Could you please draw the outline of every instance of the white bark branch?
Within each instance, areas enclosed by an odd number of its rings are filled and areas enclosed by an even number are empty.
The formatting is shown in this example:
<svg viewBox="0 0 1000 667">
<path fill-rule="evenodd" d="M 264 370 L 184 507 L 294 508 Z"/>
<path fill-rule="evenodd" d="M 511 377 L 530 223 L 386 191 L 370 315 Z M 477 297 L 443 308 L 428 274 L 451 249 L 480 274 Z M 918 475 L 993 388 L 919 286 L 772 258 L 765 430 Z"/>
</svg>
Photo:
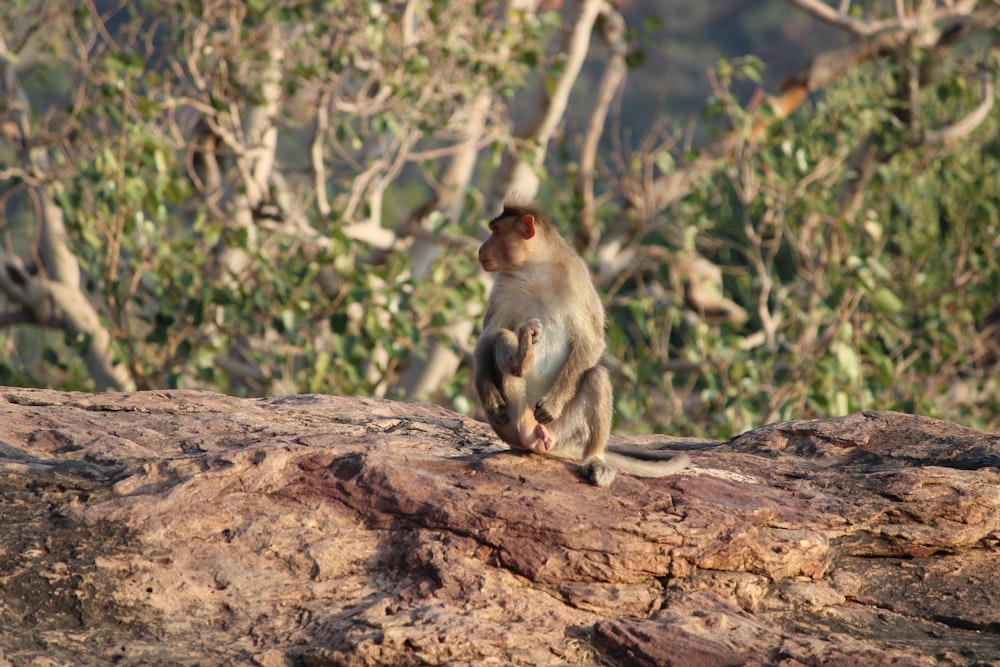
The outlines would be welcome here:
<svg viewBox="0 0 1000 667">
<path fill-rule="evenodd" d="M 101 322 L 98 314 L 83 292 L 76 287 L 40 276 L 29 274 L 19 257 L 0 249 L 0 291 L 12 302 L 24 309 L 5 317 L 8 323 L 28 321 L 24 314 L 30 314 L 30 321 L 39 325 L 62 329 L 74 335 L 83 336 L 87 339 L 84 360 L 98 391 L 111 390 L 135 390 L 135 385 L 125 368 L 115 363 L 110 347 L 111 335 Z"/>
<path fill-rule="evenodd" d="M 964 118 L 953 124 L 935 131 L 926 132 L 922 143 L 926 146 L 938 144 L 951 143 L 963 140 L 985 121 L 994 106 L 994 88 L 990 73 L 984 73 L 982 77 L 983 83 L 983 99 L 977 107 Z"/>
<path fill-rule="evenodd" d="M 516 150 L 507 150 L 494 177 L 486 204 L 488 210 L 495 210 L 510 193 L 516 192 L 525 199 L 535 198 L 539 183 L 537 171 L 542 167 L 546 153 L 548 142 L 564 115 L 570 92 L 577 79 L 589 47 L 593 27 L 604 0 L 579 0 L 575 3 L 564 4 L 575 8 L 565 21 L 566 27 L 559 42 L 557 53 L 562 55 L 562 67 L 555 76 L 555 83 L 551 86 L 544 80 L 539 83 L 539 101 L 534 105 L 535 111 L 524 123 L 518 125 L 514 133 Z"/>
<path fill-rule="evenodd" d="M 332 212 L 327 195 L 327 182 L 323 147 L 325 137 L 329 128 L 329 94 L 325 92 L 318 96 L 316 116 L 316 127 L 310 147 L 310 154 L 313 172 L 317 209 L 322 217 L 327 220 Z"/>
<path fill-rule="evenodd" d="M 788 0 L 792 5 L 822 21 L 862 37 L 869 37 L 884 31 L 905 29 L 916 32 L 941 20 L 970 14 L 979 2 L 975 0 L 962 0 L 950 3 L 945 7 L 931 11 L 919 12 L 915 15 L 909 15 L 903 10 L 897 7 L 897 17 L 892 19 L 872 20 L 855 18 L 847 14 L 848 7 L 843 7 L 838 11 L 821 0 Z"/>
<path fill-rule="evenodd" d="M 586 128 L 581 152 L 579 169 L 575 185 L 577 195 L 581 202 L 580 228 L 577 232 L 577 243 L 582 249 L 596 244 L 595 209 L 593 185 L 597 151 L 603 132 L 610 106 L 621 87 L 627 72 L 626 57 L 627 48 L 625 20 L 611 2 L 605 2 L 600 11 L 599 32 L 610 50 L 609 60 L 601 81 Z"/>
<path fill-rule="evenodd" d="M 424 359 L 413 358 L 396 384 L 408 401 L 430 396 L 457 372 L 462 358 L 454 352 L 454 346 L 464 344 L 471 336 L 474 326 L 475 309 L 471 309 L 466 317 L 456 319 L 444 332 L 446 338 L 434 337 L 430 342 L 430 348 Z M 439 194 L 435 209 L 441 211 L 448 220 L 457 220 L 461 212 L 463 196 L 471 180 L 478 155 L 480 138 L 485 130 L 486 120 L 493 94 L 484 90 L 467 105 L 460 130 L 461 148 L 453 154 L 441 178 L 443 188 Z M 441 253 L 441 245 L 431 240 L 418 237 L 411 251 L 412 262 L 411 269 L 414 277 L 425 277 Z M 425 220 L 420 220 L 415 223 L 421 227 Z"/>
<path fill-rule="evenodd" d="M 21 309 L 4 317 L 6 323 L 23 322 L 29 314 L 30 320 L 38 325 L 59 328 L 87 339 L 84 360 L 98 390 L 130 390 L 136 387 L 126 368 L 115 363 L 111 347 L 112 334 L 102 325 L 98 313 L 81 287 L 79 262 L 69 248 L 63 211 L 55 201 L 55 189 L 59 187 L 52 177 L 48 148 L 33 144 L 30 101 L 18 80 L 14 56 L 9 52 L 4 37 L 0 34 L 0 61 L 2 65 L 4 86 L 20 131 L 24 154 L 22 158 L 25 170 L 31 174 L 38 203 L 39 230 L 37 252 L 39 264 L 37 273 L 28 271 L 19 257 L 0 248 L 0 292 Z"/>
</svg>

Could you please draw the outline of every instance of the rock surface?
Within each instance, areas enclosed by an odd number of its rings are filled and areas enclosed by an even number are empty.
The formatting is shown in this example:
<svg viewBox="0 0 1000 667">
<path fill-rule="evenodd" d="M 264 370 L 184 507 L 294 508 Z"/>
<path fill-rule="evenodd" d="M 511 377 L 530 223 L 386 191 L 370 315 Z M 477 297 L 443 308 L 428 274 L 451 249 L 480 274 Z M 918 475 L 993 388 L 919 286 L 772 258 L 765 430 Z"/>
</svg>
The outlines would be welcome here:
<svg viewBox="0 0 1000 667">
<path fill-rule="evenodd" d="M 248 400 L 192 391 L 97 395 L 0 388 L 0 665 L 548 665 L 1000 665 L 1000 473 L 1000 437 L 925 418 L 876 411 L 837 419 L 770 424 L 719 446 L 657 436 L 628 438 L 629 443 L 690 449 L 694 463 L 687 473 L 663 481 L 620 477 L 606 491 L 584 484 L 570 464 L 507 452 L 485 425 L 437 407 L 369 399 L 301 396 Z"/>
</svg>

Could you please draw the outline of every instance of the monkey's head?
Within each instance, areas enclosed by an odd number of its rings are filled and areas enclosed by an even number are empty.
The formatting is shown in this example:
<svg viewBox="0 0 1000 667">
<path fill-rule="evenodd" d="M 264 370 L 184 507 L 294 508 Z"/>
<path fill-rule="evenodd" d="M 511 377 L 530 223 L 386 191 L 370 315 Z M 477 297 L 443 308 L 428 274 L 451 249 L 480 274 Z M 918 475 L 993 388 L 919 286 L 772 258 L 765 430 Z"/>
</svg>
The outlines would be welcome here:
<svg viewBox="0 0 1000 667">
<path fill-rule="evenodd" d="M 491 272 L 505 272 L 520 269 L 530 262 L 544 243 L 538 236 L 545 233 L 547 221 L 538 211 L 530 207 L 506 205 L 501 213 L 489 222 L 490 236 L 479 249 L 479 260 L 484 270 Z"/>
</svg>

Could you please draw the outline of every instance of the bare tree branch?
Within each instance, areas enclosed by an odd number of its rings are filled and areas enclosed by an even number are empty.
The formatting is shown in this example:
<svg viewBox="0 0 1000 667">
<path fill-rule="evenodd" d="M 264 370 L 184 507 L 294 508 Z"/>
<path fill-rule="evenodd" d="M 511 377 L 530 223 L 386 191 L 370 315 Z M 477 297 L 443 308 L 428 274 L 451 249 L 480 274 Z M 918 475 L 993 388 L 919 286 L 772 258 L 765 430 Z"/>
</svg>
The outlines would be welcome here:
<svg viewBox="0 0 1000 667">
<path fill-rule="evenodd" d="M 824 22 L 852 33 L 860 37 L 869 37 L 884 31 L 910 30 L 915 31 L 941 20 L 968 15 L 979 4 L 977 0 L 965 0 L 947 3 L 945 7 L 931 11 L 910 15 L 897 4 L 897 18 L 878 20 L 856 18 L 847 14 L 846 6 L 837 11 L 821 0 L 789 0 L 790 3 L 803 11 Z"/>
<path fill-rule="evenodd" d="M 329 130 L 329 94 L 325 92 L 318 97 L 316 111 L 316 127 L 310 147 L 310 154 L 313 172 L 317 208 L 320 214 L 324 219 L 329 217 L 332 211 L 327 195 L 326 171 L 323 153 L 323 138 Z"/>
<path fill-rule="evenodd" d="M 27 309 L 0 313 L 0 327 L 5 327 L 20 324 L 32 324 L 35 322 L 33 314 Z"/>
<path fill-rule="evenodd" d="M 952 143 L 965 139 L 987 118 L 994 105 L 994 89 L 991 76 L 987 71 L 981 75 L 983 86 L 983 99 L 977 107 L 965 117 L 958 122 L 935 131 L 926 132 L 922 144 L 928 146 L 937 144 Z"/>
<path fill-rule="evenodd" d="M 38 325 L 64 329 L 69 333 L 86 337 L 84 360 L 98 390 L 114 389 L 121 390 L 134 389 L 134 382 L 124 367 L 116 363 L 110 347 L 111 335 L 101 322 L 97 311 L 81 288 L 79 263 L 69 247 L 63 212 L 56 202 L 54 193 L 58 185 L 52 178 L 48 149 L 41 145 L 32 145 L 34 140 L 31 122 L 32 110 L 26 93 L 18 81 L 14 56 L 8 50 L 4 37 L 0 34 L 0 62 L 3 68 L 3 82 L 8 99 L 15 102 L 9 106 L 21 133 L 20 139 L 25 149 L 24 168 L 38 184 L 34 187 L 38 209 L 39 231 L 37 249 L 39 264 L 37 273 L 28 270 L 21 259 L 6 250 L 0 250 L 0 290 L 22 310 L 5 316 L 7 322 L 23 321 L 24 314 L 30 314 L 31 320 Z"/>
<path fill-rule="evenodd" d="M 85 337 L 84 360 L 98 390 L 134 390 L 135 386 L 124 367 L 115 363 L 110 347 L 111 335 L 101 322 L 98 314 L 85 295 L 76 287 L 40 276 L 31 275 L 25 268 L 20 258 L 0 249 L 0 291 L 23 309 L 4 316 L 6 323 L 26 322 L 25 315 L 30 313 L 30 321 L 39 325 L 62 329 L 74 335 Z"/>
<path fill-rule="evenodd" d="M 507 150 L 493 179 L 486 204 L 487 210 L 495 210 L 507 195 L 514 191 L 528 199 L 535 197 L 540 180 L 536 170 L 541 168 L 549 141 L 564 115 L 570 92 L 578 76 L 588 49 L 595 21 L 604 0 L 580 0 L 574 3 L 564 3 L 564 7 L 572 7 L 564 21 L 564 30 L 557 44 L 556 53 L 565 54 L 554 82 L 541 81 L 539 85 L 538 100 L 533 106 L 534 112 L 514 130 L 515 144 L 520 150 Z"/>
<path fill-rule="evenodd" d="M 769 100 L 769 114 L 763 115 L 753 123 L 747 135 L 735 130 L 723 136 L 701 149 L 695 159 L 654 180 L 650 187 L 641 196 L 633 195 L 628 200 L 625 212 L 645 219 L 666 208 L 686 195 L 695 179 L 712 171 L 718 163 L 743 143 L 762 140 L 774 121 L 786 119 L 800 107 L 810 93 L 828 87 L 839 80 L 856 65 L 893 54 L 913 36 L 909 28 L 883 29 L 869 39 L 817 55 L 803 71 L 788 77 L 778 86 L 776 95 Z M 939 27 L 928 27 L 920 35 L 916 45 L 924 48 L 940 50 L 952 47 L 959 42 L 959 36 L 990 28 L 1000 22 L 1000 13 L 990 10 L 961 14 L 960 10 L 967 9 L 970 3 L 961 1 L 945 13 L 951 19 Z"/>
<path fill-rule="evenodd" d="M 858 36 L 868 36 L 881 29 L 871 22 L 849 16 L 845 11 L 837 11 L 821 0 L 789 0 L 790 3 L 809 14 L 822 21 L 846 30 Z"/>
<path fill-rule="evenodd" d="M 577 248 L 584 249 L 592 246 L 597 242 L 596 235 L 593 185 L 597 151 L 604 128 L 609 108 L 621 86 L 627 72 L 626 59 L 627 48 L 625 20 L 612 2 L 604 2 L 596 24 L 597 30 L 608 47 L 610 52 L 607 66 L 601 80 L 587 125 L 581 150 L 580 165 L 575 184 L 576 193 L 582 205 L 576 238 Z"/>
</svg>

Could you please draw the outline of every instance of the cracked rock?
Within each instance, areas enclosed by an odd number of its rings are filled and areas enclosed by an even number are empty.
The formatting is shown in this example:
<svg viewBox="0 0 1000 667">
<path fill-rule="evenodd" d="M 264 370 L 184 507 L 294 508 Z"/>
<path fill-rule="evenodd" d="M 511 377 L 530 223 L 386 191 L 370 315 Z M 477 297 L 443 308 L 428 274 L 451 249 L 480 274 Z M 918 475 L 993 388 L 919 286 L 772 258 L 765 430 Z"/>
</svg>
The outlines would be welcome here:
<svg viewBox="0 0 1000 667">
<path fill-rule="evenodd" d="M 726 443 L 691 442 L 663 436 L 628 437 L 630 445 L 688 449 L 694 464 L 673 479 L 642 480 L 620 475 L 609 490 L 586 485 L 572 464 L 509 452 L 483 424 L 438 407 L 363 398 L 300 396 L 242 399 L 189 390 L 96 395 L 5 387 L 0 398 L 0 664 L 137 665 L 743 665 L 967 665 L 1000 663 L 1000 473 L 1000 436 L 920 417 L 878 412 L 765 426 Z"/>
</svg>

